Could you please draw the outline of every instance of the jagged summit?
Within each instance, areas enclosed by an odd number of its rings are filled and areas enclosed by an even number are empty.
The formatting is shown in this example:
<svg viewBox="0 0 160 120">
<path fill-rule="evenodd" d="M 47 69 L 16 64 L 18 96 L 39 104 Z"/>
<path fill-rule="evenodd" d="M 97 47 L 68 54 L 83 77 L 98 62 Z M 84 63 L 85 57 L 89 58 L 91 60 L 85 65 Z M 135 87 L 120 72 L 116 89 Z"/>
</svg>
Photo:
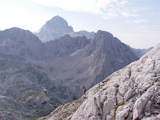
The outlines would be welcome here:
<svg viewBox="0 0 160 120">
<path fill-rule="evenodd" d="M 103 81 L 96 85 L 87 92 L 86 95 L 77 100 L 59 107 L 48 116 L 38 119 L 39 120 L 77 120 L 134 120 L 159 120 L 160 118 L 160 61 L 160 43 L 155 48 L 150 51 L 137 61 L 134 62 L 124 68 L 120 70 L 115 72 Z"/>
<path fill-rule="evenodd" d="M 70 26 L 68 24 L 66 20 L 59 16 L 56 16 L 54 17 L 50 20 L 45 23 L 39 31 L 38 33 L 35 33 L 40 39 L 42 42 L 45 42 L 59 38 L 64 35 L 68 33 L 73 32 L 73 28 Z"/>
</svg>

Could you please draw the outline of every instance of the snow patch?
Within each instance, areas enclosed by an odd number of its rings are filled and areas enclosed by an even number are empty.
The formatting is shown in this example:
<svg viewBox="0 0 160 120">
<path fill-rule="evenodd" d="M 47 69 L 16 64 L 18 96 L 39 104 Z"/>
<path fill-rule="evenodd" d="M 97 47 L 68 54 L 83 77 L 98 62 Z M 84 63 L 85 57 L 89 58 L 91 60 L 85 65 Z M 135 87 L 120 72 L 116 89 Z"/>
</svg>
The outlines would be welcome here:
<svg viewBox="0 0 160 120">
<path fill-rule="evenodd" d="M 69 56 L 74 56 L 80 51 L 82 50 L 80 49 L 81 50 L 77 50 L 73 53 Z"/>
</svg>

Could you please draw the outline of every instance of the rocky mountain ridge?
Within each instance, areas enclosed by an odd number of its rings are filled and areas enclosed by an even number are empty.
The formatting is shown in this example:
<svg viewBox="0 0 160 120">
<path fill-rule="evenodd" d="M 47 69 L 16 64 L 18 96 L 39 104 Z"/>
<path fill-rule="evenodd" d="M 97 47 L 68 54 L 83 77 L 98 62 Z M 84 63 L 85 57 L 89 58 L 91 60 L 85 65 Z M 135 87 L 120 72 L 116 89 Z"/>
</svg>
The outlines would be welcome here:
<svg viewBox="0 0 160 120">
<path fill-rule="evenodd" d="M 104 80 L 93 87 L 87 91 L 86 95 L 84 95 L 79 99 L 70 103 L 64 105 L 59 107 L 49 115 L 45 117 L 37 119 L 40 120 L 96 120 L 140 120 L 138 119 L 145 120 L 160 120 L 160 43 L 155 48 L 150 51 L 137 61 L 130 64 L 124 68 L 120 70 L 115 72 Z"/>
<path fill-rule="evenodd" d="M 38 36 L 41 41 L 44 42 L 52 41 L 56 39 L 58 39 L 63 36 L 67 34 L 68 34 L 72 37 L 84 36 L 89 39 L 90 39 L 94 36 L 95 32 L 89 32 L 84 30 L 76 32 L 74 32 L 73 28 L 70 26 L 69 26 L 67 21 L 63 18 L 59 16 L 55 16 L 50 20 L 49 20 L 43 25 L 39 31 L 34 33 L 34 34 Z"/>
<path fill-rule="evenodd" d="M 73 29 L 70 25 L 69 27 L 67 21 L 63 18 L 59 16 L 56 16 L 54 17 L 50 20 L 49 20 L 43 25 L 39 31 L 34 33 L 34 34 L 38 36 L 41 41 L 44 42 L 52 41 L 56 39 L 58 39 L 63 36 L 67 34 L 68 34 L 72 37 L 84 36 L 88 39 L 92 39 L 93 35 L 94 37 L 95 32 L 89 32 L 84 30 L 76 32 L 75 33 Z M 129 46 L 133 51 L 138 58 L 142 57 L 145 53 L 152 49 L 153 47 L 146 49 L 136 49 Z"/>
<path fill-rule="evenodd" d="M 53 73 L 52 74 L 55 78 L 59 80 L 60 81 L 56 84 L 71 89 L 71 91 L 74 91 L 76 97 L 81 97 L 78 95 L 82 95 L 82 89 L 83 85 L 85 85 L 87 89 L 88 89 L 102 80 L 107 76 L 114 72 L 114 71 L 118 70 L 123 67 L 130 63 L 132 61 L 134 61 L 138 59 L 134 54 L 125 44 L 121 43 L 118 39 L 113 37 L 113 35 L 107 32 L 103 31 L 98 31 L 90 41 L 90 43 L 86 45 L 83 49 L 79 49 L 79 50 L 66 57 L 60 57 L 60 61 L 63 66 L 63 70 L 65 70 L 65 72 L 61 71 Z M 72 86 L 68 83 L 74 83 L 74 86 Z M 58 75 L 58 73 L 62 73 L 64 75 Z M 67 80 L 69 82 L 64 82 Z M 70 61 L 66 60 L 69 59 Z"/>
<path fill-rule="evenodd" d="M 100 30 L 94 35 L 92 39 L 88 39 L 84 36 L 72 37 L 65 35 L 60 38 L 53 41 L 46 42 L 42 43 L 39 38 L 29 31 L 24 30 L 19 28 L 12 28 L 0 32 L 0 58 L 1 62 L 0 81 L 0 96 L 4 99 L 0 99 L 1 107 L 0 105 L 1 112 L 1 116 L 5 117 L 9 120 L 13 115 L 15 119 L 29 119 L 39 117 L 47 114 L 57 107 L 59 105 L 71 101 L 75 100 L 82 95 L 82 86 L 85 85 L 87 89 L 91 88 L 93 86 L 115 71 L 138 59 L 134 54 L 129 47 L 122 43 L 109 32 L 101 31 Z M 20 111 L 14 112 L 17 108 L 17 103 Z M 10 101 L 11 104 L 8 104 L 7 100 Z"/>
</svg>

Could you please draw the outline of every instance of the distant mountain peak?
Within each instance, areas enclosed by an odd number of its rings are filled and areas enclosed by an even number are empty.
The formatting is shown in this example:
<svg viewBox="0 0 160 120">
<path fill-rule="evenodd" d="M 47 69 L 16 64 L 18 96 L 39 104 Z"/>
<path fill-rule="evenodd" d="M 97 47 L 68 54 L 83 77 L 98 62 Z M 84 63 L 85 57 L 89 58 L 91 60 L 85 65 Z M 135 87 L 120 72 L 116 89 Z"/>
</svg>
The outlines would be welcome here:
<svg viewBox="0 0 160 120">
<path fill-rule="evenodd" d="M 76 32 L 75 33 L 72 27 L 73 26 L 69 26 L 67 21 L 63 18 L 61 16 L 57 15 L 58 16 L 55 16 L 51 19 L 46 22 L 37 32 L 34 32 L 35 36 L 36 34 L 42 42 L 46 42 L 54 40 L 60 38 L 60 37 L 66 35 L 64 34 L 69 34 L 71 37 L 84 36 L 88 38 L 89 39 L 91 39 L 94 35 L 95 33 L 94 32 L 90 32 L 83 30 Z"/>
<path fill-rule="evenodd" d="M 70 26 L 68 26 L 68 22 L 63 18 L 57 15 L 58 16 L 54 16 L 50 21 L 49 19 L 46 23 L 46 25 L 49 25 L 49 27 L 63 27 L 61 28 L 65 27 L 70 27 Z M 71 26 L 72 31 L 73 31 L 73 29 Z"/>
<path fill-rule="evenodd" d="M 59 38 L 64 35 L 68 33 L 73 32 L 73 28 L 70 26 L 69 26 L 67 21 L 63 18 L 57 15 L 58 16 L 54 16 L 51 20 L 48 20 L 41 28 L 37 33 L 35 33 L 40 39 L 42 42 L 45 42 Z"/>
<path fill-rule="evenodd" d="M 55 16 L 50 20 L 48 21 L 56 20 L 58 20 L 56 19 L 67 21 L 65 19 L 58 15 L 56 16 Z"/>
</svg>

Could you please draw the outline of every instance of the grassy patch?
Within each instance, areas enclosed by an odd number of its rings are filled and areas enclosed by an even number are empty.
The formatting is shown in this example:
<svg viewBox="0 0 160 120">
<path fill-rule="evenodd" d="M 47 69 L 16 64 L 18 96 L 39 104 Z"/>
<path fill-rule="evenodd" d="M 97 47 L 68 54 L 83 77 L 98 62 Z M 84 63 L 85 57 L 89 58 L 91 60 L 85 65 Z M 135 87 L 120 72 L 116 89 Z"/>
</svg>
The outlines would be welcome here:
<svg viewBox="0 0 160 120">
<path fill-rule="evenodd" d="M 103 81 L 102 82 L 102 83 L 106 83 L 111 79 L 107 79 Z"/>
<path fill-rule="evenodd" d="M 79 108 L 75 109 L 72 111 L 74 112 Z"/>
<path fill-rule="evenodd" d="M 69 108 L 67 107 L 71 104 L 70 103 L 66 105 L 65 104 L 64 109 Z"/>
<path fill-rule="evenodd" d="M 62 110 L 62 107 L 61 107 L 54 113 L 57 113 Z"/>
<path fill-rule="evenodd" d="M 73 113 L 65 113 L 64 118 L 65 118 L 71 115 Z"/>
<path fill-rule="evenodd" d="M 75 103 L 77 104 L 83 102 L 80 100 L 76 100 Z"/>
<path fill-rule="evenodd" d="M 114 117 L 115 119 L 116 115 L 116 111 L 118 107 L 124 105 L 125 104 L 124 100 L 121 104 L 115 106 Z"/>
</svg>

